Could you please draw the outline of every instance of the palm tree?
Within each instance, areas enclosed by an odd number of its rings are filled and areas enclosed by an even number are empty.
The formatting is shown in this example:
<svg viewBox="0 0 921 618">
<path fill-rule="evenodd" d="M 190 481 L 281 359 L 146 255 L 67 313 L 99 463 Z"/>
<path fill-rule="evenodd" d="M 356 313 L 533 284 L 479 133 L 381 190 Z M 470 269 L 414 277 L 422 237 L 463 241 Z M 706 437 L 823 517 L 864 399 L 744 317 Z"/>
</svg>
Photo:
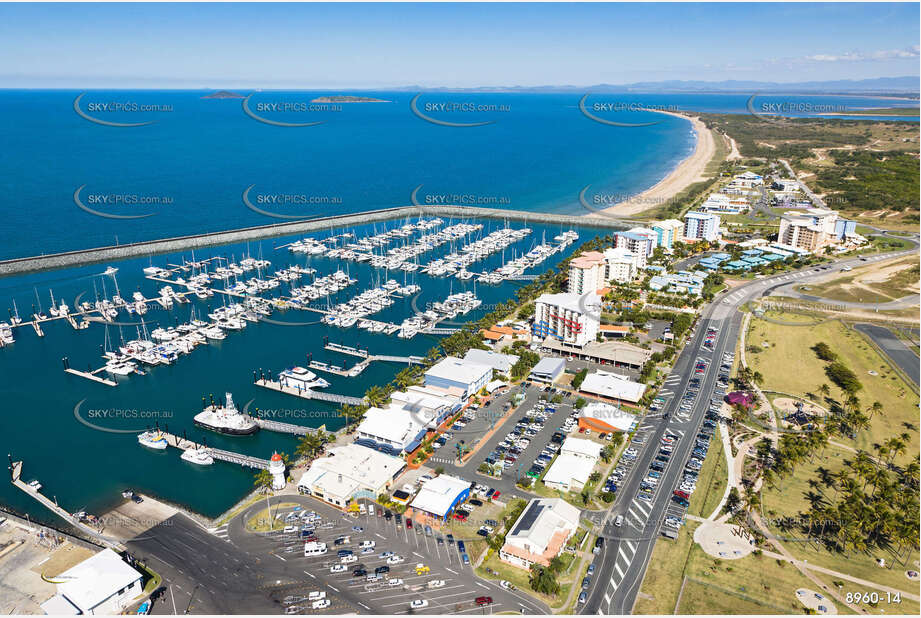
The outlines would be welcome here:
<svg viewBox="0 0 921 618">
<path fill-rule="evenodd" d="M 824 383 L 819 387 L 819 391 L 824 397 L 828 398 L 830 395 L 830 388 L 828 384 Z"/>
<path fill-rule="evenodd" d="M 882 412 L 883 406 L 879 401 L 875 401 L 867 410 L 868 416 L 872 421 L 873 416 Z"/>
<path fill-rule="evenodd" d="M 262 469 L 255 475 L 254 484 L 257 488 L 264 492 L 266 496 L 266 504 L 267 514 L 269 518 L 269 526 L 271 530 L 274 526 L 274 519 L 271 512 L 270 505 L 269 496 L 273 489 L 273 476 L 268 470 Z"/>
<path fill-rule="evenodd" d="M 365 398 L 369 405 L 375 407 L 379 407 L 385 403 L 388 397 L 383 388 L 377 385 L 374 385 L 367 390 L 365 394 Z"/>
</svg>

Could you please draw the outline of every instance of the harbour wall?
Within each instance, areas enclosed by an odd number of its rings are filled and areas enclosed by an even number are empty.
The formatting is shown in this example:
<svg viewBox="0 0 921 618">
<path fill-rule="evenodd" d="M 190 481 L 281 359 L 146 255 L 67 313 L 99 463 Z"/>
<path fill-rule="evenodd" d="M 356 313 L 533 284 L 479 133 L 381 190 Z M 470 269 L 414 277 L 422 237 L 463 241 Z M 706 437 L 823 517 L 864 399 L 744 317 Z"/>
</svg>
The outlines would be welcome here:
<svg viewBox="0 0 921 618">
<path fill-rule="evenodd" d="M 456 218 L 485 218 L 608 229 L 623 229 L 640 222 L 603 217 L 558 214 L 461 206 L 410 206 L 374 210 L 357 213 L 208 233 L 52 254 L 12 259 L 0 261 L 0 277 L 158 255 L 243 242 L 251 240 L 286 236 L 411 217 L 432 216 Z"/>
</svg>

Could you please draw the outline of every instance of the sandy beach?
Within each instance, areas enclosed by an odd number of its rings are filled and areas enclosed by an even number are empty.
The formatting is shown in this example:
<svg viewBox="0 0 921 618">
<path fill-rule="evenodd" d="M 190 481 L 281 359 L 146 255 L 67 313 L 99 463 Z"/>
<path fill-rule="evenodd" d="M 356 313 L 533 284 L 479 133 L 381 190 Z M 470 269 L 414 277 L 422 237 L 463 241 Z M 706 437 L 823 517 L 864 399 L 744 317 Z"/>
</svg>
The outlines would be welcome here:
<svg viewBox="0 0 921 618">
<path fill-rule="evenodd" d="M 631 198 L 593 214 L 604 214 L 620 217 L 631 216 L 664 204 L 690 185 L 704 179 L 703 173 L 706 166 L 713 157 L 715 150 L 714 136 L 698 117 L 690 117 L 670 112 L 660 111 L 658 112 L 690 120 L 697 135 L 695 151 L 678 165 L 671 173 L 654 186 Z"/>
</svg>

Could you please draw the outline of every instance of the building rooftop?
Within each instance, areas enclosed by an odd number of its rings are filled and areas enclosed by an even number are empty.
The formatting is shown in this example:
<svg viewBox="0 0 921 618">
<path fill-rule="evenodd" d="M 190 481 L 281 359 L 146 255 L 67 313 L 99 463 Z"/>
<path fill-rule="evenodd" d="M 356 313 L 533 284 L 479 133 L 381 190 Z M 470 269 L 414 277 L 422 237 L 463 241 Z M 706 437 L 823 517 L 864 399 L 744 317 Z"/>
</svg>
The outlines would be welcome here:
<svg viewBox="0 0 921 618">
<path fill-rule="evenodd" d="M 67 598 L 69 602 L 81 610 L 81 613 L 92 613 L 90 610 L 121 590 L 129 586 L 143 576 L 131 566 L 129 566 L 114 550 L 106 548 L 61 574 L 56 578 L 64 582 L 57 585 L 59 593 Z"/>
<path fill-rule="evenodd" d="M 513 365 L 519 360 L 518 356 L 473 348 L 465 353 L 464 360 L 466 361 L 489 366 L 493 369 L 502 373 L 508 373 Z"/>
<path fill-rule="evenodd" d="M 565 359 L 554 357 L 544 357 L 531 369 L 531 374 L 548 375 L 552 375 L 565 369 Z"/>
<path fill-rule="evenodd" d="M 556 458 L 543 478 L 543 482 L 547 484 L 558 484 L 571 485 L 574 480 L 583 485 L 588 482 L 589 477 L 594 468 L 596 462 L 590 458 L 569 453 L 563 453 Z"/>
<path fill-rule="evenodd" d="M 451 356 L 448 356 L 428 369 L 424 374 L 428 376 L 458 382 L 469 384 L 481 379 L 484 374 L 493 370 L 490 366 L 466 360 Z"/>
<path fill-rule="evenodd" d="M 626 376 L 599 370 L 586 376 L 579 390 L 607 398 L 623 400 L 634 403 L 640 400 L 646 389 L 646 385 L 629 380 Z"/>
<path fill-rule="evenodd" d="M 397 474 L 406 464 L 403 460 L 354 443 L 328 449 L 328 456 L 315 459 L 301 477 L 297 486 L 320 486 L 337 495 L 348 495 L 362 486 L 374 488 L 383 486 Z"/>
<path fill-rule="evenodd" d="M 594 419 L 602 422 L 620 431 L 627 432 L 636 423 L 637 417 L 614 406 L 599 402 L 595 402 L 585 405 L 579 413 L 581 418 Z"/>
<path fill-rule="evenodd" d="M 470 482 L 450 475 L 442 474 L 424 483 L 419 492 L 413 500 L 410 506 L 417 509 L 443 517 L 455 502 L 460 494 L 470 488 Z"/>
</svg>

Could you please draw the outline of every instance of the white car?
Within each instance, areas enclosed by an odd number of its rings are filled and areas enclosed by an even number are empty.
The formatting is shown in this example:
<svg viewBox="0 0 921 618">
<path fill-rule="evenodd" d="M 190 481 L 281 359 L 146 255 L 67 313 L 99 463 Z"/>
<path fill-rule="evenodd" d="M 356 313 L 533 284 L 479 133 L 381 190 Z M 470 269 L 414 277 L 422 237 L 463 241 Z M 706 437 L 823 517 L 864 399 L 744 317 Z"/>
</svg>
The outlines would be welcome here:
<svg viewBox="0 0 921 618">
<path fill-rule="evenodd" d="M 312 603 L 312 609 L 316 610 L 321 609 L 325 609 L 331 606 L 331 602 L 329 599 L 322 599 Z"/>
<path fill-rule="evenodd" d="M 348 569 L 347 568 L 344 564 L 337 564 L 339 565 L 334 565 L 330 567 L 330 573 L 339 573 L 344 572 Z"/>
<path fill-rule="evenodd" d="M 392 579 L 388 580 L 389 587 L 393 587 L 402 586 L 404 582 L 403 579 L 397 578 L 396 579 Z"/>
<path fill-rule="evenodd" d="M 428 584 L 428 588 L 432 589 L 441 588 L 445 586 L 445 580 L 431 580 Z"/>
<path fill-rule="evenodd" d="M 371 548 L 373 549 L 376 545 L 375 541 L 370 540 L 366 540 L 361 542 L 359 547 L 362 549 Z"/>
<path fill-rule="evenodd" d="M 308 595 L 308 601 L 314 601 L 324 599 L 327 597 L 325 591 L 311 591 Z"/>
<path fill-rule="evenodd" d="M 298 527 L 294 526 L 285 526 L 283 530 L 284 535 L 285 534 L 290 534 L 297 533 L 298 529 Z"/>
<path fill-rule="evenodd" d="M 414 599 L 410 604 L 410 609 L 412 610 L 425 609 L 428 605 L 428 601 L 423 599 Z"/>
<path fill-rule="evenodd" d="M 357 556 L 353 555 L 347 555 L 340 558 L 340 560 L 341 564 L 344 565 L 357 562 L 358 560 Z"/>
<path fill-rule="evenodd" d="M 390 556 L 387 560 L 387 564 L 390 565 L 394 565 L 399 564 L 404 562 L 404 558 L 402 556 L 394 555 Z"/>
</svg>

